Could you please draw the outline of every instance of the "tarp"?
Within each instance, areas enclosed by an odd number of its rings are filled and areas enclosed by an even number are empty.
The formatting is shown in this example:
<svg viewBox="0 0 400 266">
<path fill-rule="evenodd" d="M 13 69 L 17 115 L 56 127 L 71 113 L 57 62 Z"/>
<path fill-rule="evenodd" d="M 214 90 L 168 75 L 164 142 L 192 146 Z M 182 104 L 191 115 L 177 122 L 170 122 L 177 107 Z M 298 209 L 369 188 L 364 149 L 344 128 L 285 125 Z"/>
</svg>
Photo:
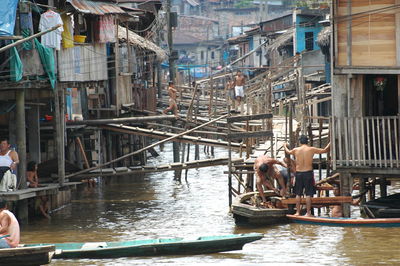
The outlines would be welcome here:
<svg viewBox="0 0 400 266">
<path fill-rule="evenodd" d="M 35 38 L 34 40 L 36 48 L 39 54 L 40 59 L 44 70 L 48 76 L 50 81 L 50 83 L 53 89 L 55 89 L 56 80 L 55 67 L 55 62 L 53 50 L 52 48 L 48 48 L 44 46 Z"/>
<path fill-rule="evenodd" d="M 17 7 L 19 0 L 1 0 L 0 11 L 0 36 L 10 36 L 14 35 L 14 30 L 16 18 L 16 13 Z"/>
<path fill-rule="evenodd" d="M 10 80 L 13 81 L 19 81 L 22 79 L 23 75 L 23 66 L 22 62 L 20 58 L 16 47 L 12 47 L 10 51 Z"/>
</svg>

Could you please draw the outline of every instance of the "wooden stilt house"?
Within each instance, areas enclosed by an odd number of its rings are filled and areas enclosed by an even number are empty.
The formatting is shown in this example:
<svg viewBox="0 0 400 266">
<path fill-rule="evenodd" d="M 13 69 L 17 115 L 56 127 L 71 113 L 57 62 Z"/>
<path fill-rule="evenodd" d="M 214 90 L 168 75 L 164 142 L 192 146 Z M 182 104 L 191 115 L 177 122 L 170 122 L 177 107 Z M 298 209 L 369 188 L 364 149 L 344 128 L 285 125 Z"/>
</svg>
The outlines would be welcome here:
<svg viewBox="0 0 400 266">
<path fill-rule="evenodd" d="M 365 189 L 366 182 L 374 184 L 370 191 L 370 197 L 374 196 L 375 184 L 380 184 L 380 195 L 385 196 L 389 178 L 396 179 L 400 178 L 400 50 L 400 15 L 398 11 L 399 0 L 356 1 L 352 0 L 343 1 L 336 0 L 332 1 L 332 60 L 333 64 L 332 89 L 333 106 L 332 111 L 332 158 L 334 167 L 341 175 L 342 194 L 351 192 L 354 177 L 359 178 L 361 189 Z M 349 208 L 345 208 L 345 214 L 349 216 Z"/>
</svg>

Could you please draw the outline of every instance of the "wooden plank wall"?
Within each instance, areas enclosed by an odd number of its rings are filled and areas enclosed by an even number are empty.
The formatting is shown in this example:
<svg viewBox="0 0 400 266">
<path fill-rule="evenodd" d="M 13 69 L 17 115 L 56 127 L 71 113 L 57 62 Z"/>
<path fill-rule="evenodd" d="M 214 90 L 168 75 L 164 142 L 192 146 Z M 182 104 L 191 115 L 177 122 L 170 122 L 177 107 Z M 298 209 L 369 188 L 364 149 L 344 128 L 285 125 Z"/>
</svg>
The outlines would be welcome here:
<svg viewBox="0 0 400 266">
<path fill-rule="evenodd" d="M 59 78 L 61 82 L 70 81 L 85 81 L 108 80 L 106 44 L 94 44 L 90 45 L 86 44 L 84 45 L 76 45 L 74 48 L 62 49 L 58 52 L 59 74 Z"/>
<path fill-rule="evenodd" d="M 355 0 L 351 1 L 351 8 L 348 7 L 349 0 L 338 0 L 337 13 L 337 36 L 338 56 L 337 61 L 339 66 L 349 66 L 349 60 L 352 66 L 363 66 L 376 67 L 397 66 L 396 57 L 396 22 L 395 15 L 399 8 L 389 8 L 396 4 L 396 0 Z M 351 9 L 351 14 L 366 13 L 361 15 L 353 15 L 350 20 L 350 17 L 342 17 L 348 15 Z M 351 53 L 351 61 L 347 58 L 349 50 Z M 348 30 L 350 30 L 351 41 L 348 37 Z M 383 8 L 388 8 L 384 10 L 378 10 Z"/>
</svg>

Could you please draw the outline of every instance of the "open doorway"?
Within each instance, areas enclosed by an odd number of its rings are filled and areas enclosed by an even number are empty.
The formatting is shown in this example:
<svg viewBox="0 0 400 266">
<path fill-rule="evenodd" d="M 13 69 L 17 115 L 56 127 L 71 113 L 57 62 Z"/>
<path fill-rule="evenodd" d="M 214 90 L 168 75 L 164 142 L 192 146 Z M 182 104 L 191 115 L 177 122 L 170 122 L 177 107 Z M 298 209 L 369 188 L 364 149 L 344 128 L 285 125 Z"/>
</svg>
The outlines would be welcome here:
<svg viewBox="0 0 400 266">
<path fill-rule="evenodd" d="M 398 100 L 398 75 L 366 75 L 365 86 L 365 116 L 394 116 L 399 113 Z"/>
</svg>

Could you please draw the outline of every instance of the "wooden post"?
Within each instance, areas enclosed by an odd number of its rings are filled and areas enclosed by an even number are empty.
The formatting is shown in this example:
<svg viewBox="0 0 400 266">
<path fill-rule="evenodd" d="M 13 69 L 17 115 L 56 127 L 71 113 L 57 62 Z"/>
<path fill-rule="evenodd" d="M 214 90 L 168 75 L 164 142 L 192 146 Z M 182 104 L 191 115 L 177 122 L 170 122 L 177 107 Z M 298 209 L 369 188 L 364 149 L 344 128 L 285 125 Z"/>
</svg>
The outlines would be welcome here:
<svg viewBox="0 0 400 266">
<path fill-rule="evenodd" d="M 61 104 L 59 92 L 59 85 L 57 84 L 55 89 L 54 90 L 54 94 L 55 108 L 54 112 L 55 116 L 55 136 L 56 140 L 55 142 L 57 147 L 57 151 L 58 173 L 58 180 L 60 185 L 62 186 L 65 180 L 65 176 L 64 151 L 64 139 L 63 126 L 62 124 L 64 120 L 62 117 L 65 115 L 61 115 Z M 63 95 L 62 93 L 62 97 L 64 97 Z"/>
<path fill-rule="evenodd" d="M 32 106 L 30 110 L 27 111 L 27 118 L 28 132 L 27 130 L 29 142 L 28 140 L 29 150 L 29 161 L 33 160 L 40 164 L 41 160 L 40 139 L 40 125 L 39 118 L 40 120 L 39 113 L 39 106 Z"/>
<path fill-rule="evenodd" d="M 340 183 L 341 189 L 340 187 L 341 195 L 346 195 L 349 193 L 351 193 L 351 190 L 350 185 L 351 187 L 353 183 L 352 181 L 352 177 L 351 173 L 347 172 L 341 172 L 340 175 Z M 350 204 L 348 203 L 344 203 L 343 205 L 342 203 L 343 211 L 343 216 L 346 217 L 350 217 Z"/>
<path fill-rule="evenodd" d="M 380 196 L 382 197 L 386 197 L 387 195 L 387 191 L 386 178 L 380 178 Z"/>
<path fill-rule="evenodd" d="M 27 187 L 26 178 L 26 140 L 25 117 L 25 89 L 21 89 L 16 91 L 16 124 L 17 146 L 17 152 L 19 156 L 18 173 L 19 178 L 22 189 Z"/>
<path fill-rule="evenodd" d="M 232 159 L 231 140 L 232 139 L 228 138 L 228 179 L 228 191 L 229 207 L 231 207 L 232 203 Z M 230 123 L 228 120 L 227 126 L 228 132 L 228 136 L 231 132 L 231 130 Z M 228 119 L 231 115 L 230 104 L 229 106 L 228 104 Z"/>
</svg>

